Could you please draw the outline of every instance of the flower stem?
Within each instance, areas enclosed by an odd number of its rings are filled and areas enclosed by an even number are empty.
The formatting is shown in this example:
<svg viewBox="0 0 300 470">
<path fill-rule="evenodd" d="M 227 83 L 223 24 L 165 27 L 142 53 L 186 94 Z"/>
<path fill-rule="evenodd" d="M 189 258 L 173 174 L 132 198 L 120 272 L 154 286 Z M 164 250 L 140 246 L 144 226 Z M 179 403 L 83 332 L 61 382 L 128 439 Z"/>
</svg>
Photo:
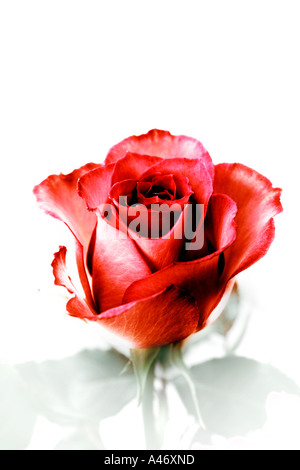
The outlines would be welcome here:
<svg viewBox="0 0 300 470">
<path fill-rule="evenodd" d="M 156 427 L 156 422 L 154 412 L 154 390 L 155 368 L 155 361 L 149 369 L 144 389 L 144 392 L 141 400 L 143 417 L 144 431 L 147 450 L 157 450 L 160 448 L 159 444 L 159 440 Z"/>
</svg>

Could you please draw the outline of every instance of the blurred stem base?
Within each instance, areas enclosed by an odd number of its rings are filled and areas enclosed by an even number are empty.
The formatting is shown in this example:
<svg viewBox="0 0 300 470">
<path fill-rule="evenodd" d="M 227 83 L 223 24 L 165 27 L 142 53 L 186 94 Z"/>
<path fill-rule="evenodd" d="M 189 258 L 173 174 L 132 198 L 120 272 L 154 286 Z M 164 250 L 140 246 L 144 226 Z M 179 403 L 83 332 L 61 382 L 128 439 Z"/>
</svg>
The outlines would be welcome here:
<svg viewBox="0 0 300 470">
<path fill-rule="evenodd" d="M 148 450 L 153 450 L 160 449 L 162 444 L 158 431 L 157 426 L 157 422 L 154 411 L 154 391 L 155 369 L 155 363 L 153 363 L 150 368 L 147 377 L 146 381 L 143 395 L 141 398 L 142 412 L 145 438 L 146 446 Z"/>
<path fill-rule="evenodd" d="M 130 351 L 130 355 L 137 382 L 137 398 L 138 404 L 142 406 L 142 411 L 146 446 L 148 450 L 153 450 L 161 448 L 161 440 L 157 429 L 154 408 L 154 403 L 155 393 L 154 386 L 155 376 L 156 360 L 160 350 L 160 348 L 153 348 L 149 349 L 133 349 Z"/>
<path fill-rule="evenodd" d="M 190 372 L 183 359 L 183 343 L 179 342 L 159 348 L 145 349 L 131 349 L 131 359 L 136 377 L 137 381 L 138 392 L 137 396 L 138 404 L 142 406 L 142 411 L 144 430 L 146 445 L 148 450 L 157 450 L 161 449 L 164 437 L 164 430 L 168 417 L 168 412 L 166 405 L 166 389 L 165 385 L 167 382 L 166 375 L 171 371 L 177 375 L 182 375 L 187 386 L 191 401 L 193 404 L 197 421 L 200 427 L 205 428 L 201 415 L 197 398 L 195 385 L 192 379 Z M 160 394 L 156 394 L 155 385 L 155 380 L 160 380 L 162 385 Z M 159 401 L 159 417 L 155 416 L 155 411 L 154 406 L 156 397 Z M 156 371 L 159 366 L 161 373 L 157 376 Z"/>
</svg>

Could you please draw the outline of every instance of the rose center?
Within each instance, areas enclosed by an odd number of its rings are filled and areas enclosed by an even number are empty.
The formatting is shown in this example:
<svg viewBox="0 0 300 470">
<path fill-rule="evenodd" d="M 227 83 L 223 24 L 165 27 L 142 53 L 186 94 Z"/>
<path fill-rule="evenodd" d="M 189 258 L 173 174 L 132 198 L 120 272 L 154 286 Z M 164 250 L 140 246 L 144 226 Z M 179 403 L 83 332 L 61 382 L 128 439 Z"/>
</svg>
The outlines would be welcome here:
<svg viewBox="0 0 300 470">
<path fill-rule="evenodd" d="M 137 182 L 136 191 L 136 196 L 137 202 L 145 205 L 154 204 L 160 203 L 166 201 L 173 201 L 176 197 L 176 183 L 174 179 L 173 175 L 168 175 L 154 174 L 146 177 Z"/>
</svg>

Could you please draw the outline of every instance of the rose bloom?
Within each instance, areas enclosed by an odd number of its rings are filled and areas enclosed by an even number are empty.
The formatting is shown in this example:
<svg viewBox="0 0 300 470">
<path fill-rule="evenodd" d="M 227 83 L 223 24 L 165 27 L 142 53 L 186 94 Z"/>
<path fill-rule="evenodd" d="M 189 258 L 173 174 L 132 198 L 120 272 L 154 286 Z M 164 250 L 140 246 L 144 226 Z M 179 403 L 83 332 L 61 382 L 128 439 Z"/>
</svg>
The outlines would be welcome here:
<svg viewBox="0 0 300 470">
<path fill-rule="evenodd" d="M 239 163 L 214 165 L 209 154 L 200 142 L 188 136 L 173 136 L 168 131 L 152 130 L 145 135 L 129 137 L 110 149 L 103 165 L 90 163 L 66 175 L 52 175 L 33 189 L 41 208 L 54 217 L 64 222 L 73 233 L 76 247 L 76 258 L 82 293 L 74 286 L 66 266 L 66 247 L 60 247 L 52 263 L 56 286 L 64 286 L 72 296 L 65 307 L 70 315 L 86 320 L 94 321 L 130 342 L 134 348 L 146 348 L 165 345 L 182 340 L 204 328 L 219 304 L 227 295 L 237 274 L 246 269 L 265 255 L 274 239 L 274 216 L 282 211 L 280 200 L 281 189 L 273 188 L 269 180 L 255 171 Z M 165 204 L 157 222 L 159 233 L 155 238 L 150 236 L 152 216 L 157 210 L 152 204 Z M 168 231 L 163 233 L 163 219 L 174 204 L 177 208 Z M 147 233 L 140 233 L 134 219 L 138 217 L 148 228 Z M 195 225 L 186 238 L 186 226 Z M 132 210 L 141 208 L 140 213 L 132 216 Z M 197 217 L 197 211 L 190 208 L 202 208 Z M 194 244 L 197 237 L 202 243 Z"/>
</svg>

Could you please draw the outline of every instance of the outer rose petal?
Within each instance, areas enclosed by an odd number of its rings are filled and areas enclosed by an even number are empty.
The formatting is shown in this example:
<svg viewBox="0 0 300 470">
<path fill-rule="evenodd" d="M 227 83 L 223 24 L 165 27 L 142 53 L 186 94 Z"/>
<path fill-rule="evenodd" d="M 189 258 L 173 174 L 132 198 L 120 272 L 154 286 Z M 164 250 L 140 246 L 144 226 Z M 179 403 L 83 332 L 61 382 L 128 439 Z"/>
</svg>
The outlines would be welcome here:
<svg viewBox="0 0 300 470">
<path fill-rule="evenodd" d="M 59 251 L 55 253 L 53 263 L 52 261 L 53 272 L 55 279 L 55 283 L 56 285 L 65 287 L 69 293 L 74 294 L 74 297 L 69 300 L 66 307 L 68 312 L 73 316 L 84 319 L 93 320 L 95 319 L 96 312 L 88 299 L 83 299 L 73 284 L 72 281 L 67 272 L 66 261 L 66 255 L 67 251 L 66 247 L 60 247 Z"/>
<path fill-rule="evenodd" d="M 95 321 L 104 327 L 129 340 L 134 347 L 145 348 L 160 346 L 184 339 L 196 331 L 198 320 L 198 311 L 194 299 L 185 292 L 172 286 L 150 297 L 137 302 L 133 302 L 105 311 L 102 315 L 97 315 L 95 310 L 91 309 L 86 301 L 78 293 L 67 273 L 66 262 L 66 248 L 61 246 L 59 251 L 55 255 L 52 265 L 55 278 L 55 284 L 66 288 L 74 297 L 67 302 L 67 310 L 70 315 L 84 320 Z"/>
<path fill-rule="evenodd" d="M 79 277 L 80 281 L 86 297 L 86 301 L 92 310 L 97 310 L 94 302 L 93 295 L 91 289 L 91 279 L 89 279 L 88 270 L 86 263 L 86 251 L 76 238 L 75 240 L 76 244 L 76 260 Z"/>
<path fill-rule="evenodd" d="M 202 259 L 185 263 L 176 263 L 157 272 L 146 278 L 135 282 L 129 286 L 124 296 L 123 303 L 127 303 L 134 300 L 141 300 L 146 297 L 153 295 L 170 285 L 171 283 L 180 288 L 188 291 L 196 299 L 198 307 L 198 312 L 199 330 L 205 324 L 210 314 L 218 303 L 221 291 L 223 286 L 219 280 L 218 269 L 219 253 L 217 253 Z"/>
<path fill-rule="evenodd" d="M 236 228 L 235 217 L 237 213 L 237 207 L 235 202 L 228 196 L 224 194 L 213 194 L 210 199 L 206 217 L 204 223 L 205 236 L 204 245 L 199 251 L 194 250 L 190 250 L 185 254 L 188 261 L 202 258 L 210 253 L 221 250 L 228 245 L 228 240 L 234 240 L 236 235 Z"/>
<path fill-rule="evenodd" d="M 116 162 L 126 154 L 126 152 L 130 152 L 155 156 L 163 158 L 175 158 L 179 157 L 190 158 L 201 158 L 206 166 L 207 170 L 212 178 L 214 174 L 214 166 L 208 152 L 200 142 L 193 138 L 182 135 L 176 136 L 171 135 L 168 131 L 153 129 L 146 134 L 138 136 L 132 136 L 113 146 L 108 153 L 105 163 L 109 163 Z"/>
<path fill-rule="evenodd" d="M 78 195 L 85 200 L 87 208 L 91 211 L 95 210 L 98 207 L 102 204 L 105 204 L 108 198 L 109 193 L 111 186 L 111 180 L 115 165 L 111 164 L 109 165 L 102 165 L 97 167 L 97 168 L 86 173 L 79 179 L 78 184 Z"/>
<path fill-rule="evenodd" d="M 138 248 L 134 241 L 125 234 L 119 231 L 98 215 L 97 229 L 95 242 L 94 246 L 92 268 L 92 276 L 94 297 L 100 312 L 117 306 L 121 304 L 126 289 L 133 281 L 143 278 L 149 275 L 151 271 L 147 264 L 142 257 Z"/>
<path fill-rule="evenodd" d="M 230 196 L 237 203 L 238 211 L 236 218 L 237 228 L 237 236 L 235 242 L 225 254 L 225 270 L 223 275 L 229 279 L 233 277 L 253 264 L 265 255 L 269 248 L 274 238 L 275 232 L 273 217 L 282 211 L 282 207 L 280 201 L 281 189 L 273 188 L 271 182 L 265 177 L 253 170 L 241 164 L 221 164 L 216 166 L 214 186 L 214 191 L 220 193 L 224 193 Z"/>
<path fill-rule="evenodd" d="M 205 227 L 211 244 L 216 252 L 228 244 L 228 240 L 233 240 L 236 236 L 236 229 L 237 225 L 234 219 L 235 219 L 237 212 L 237 208 L 236 204 L 229 196 L 222 194 L 213 194 L 210 200 L 206 221 L 205 219 Z"/>
<path fill-rule="evenodd" d="M 198 310 L 194 299 L 184 291 L 173 286 L 171 286 L 148 298 L 117 307 L 101 314 L 97 319 L 99 324 L 111 330 L 115 333 L 127 339 L 137 348 L 149 348 L 169 344 L 186 338 L 196 331 L 198 323 Z"/>
<path fill-rule="evenodd" d="M 41 208 L 50 215 L 62 221 L 68 226 L 75 236 L 85 248 L 88 244 L 92 233 L 96 223 L 96 219 L 95 215 L 87 211 L 85 203 L 77 194 L 77 183 L 79 178 L 89 171 L 100 165 L 90 163 L 67 175 L 52 175 L 34 188 L 34 193 Z"/>
</svg>

